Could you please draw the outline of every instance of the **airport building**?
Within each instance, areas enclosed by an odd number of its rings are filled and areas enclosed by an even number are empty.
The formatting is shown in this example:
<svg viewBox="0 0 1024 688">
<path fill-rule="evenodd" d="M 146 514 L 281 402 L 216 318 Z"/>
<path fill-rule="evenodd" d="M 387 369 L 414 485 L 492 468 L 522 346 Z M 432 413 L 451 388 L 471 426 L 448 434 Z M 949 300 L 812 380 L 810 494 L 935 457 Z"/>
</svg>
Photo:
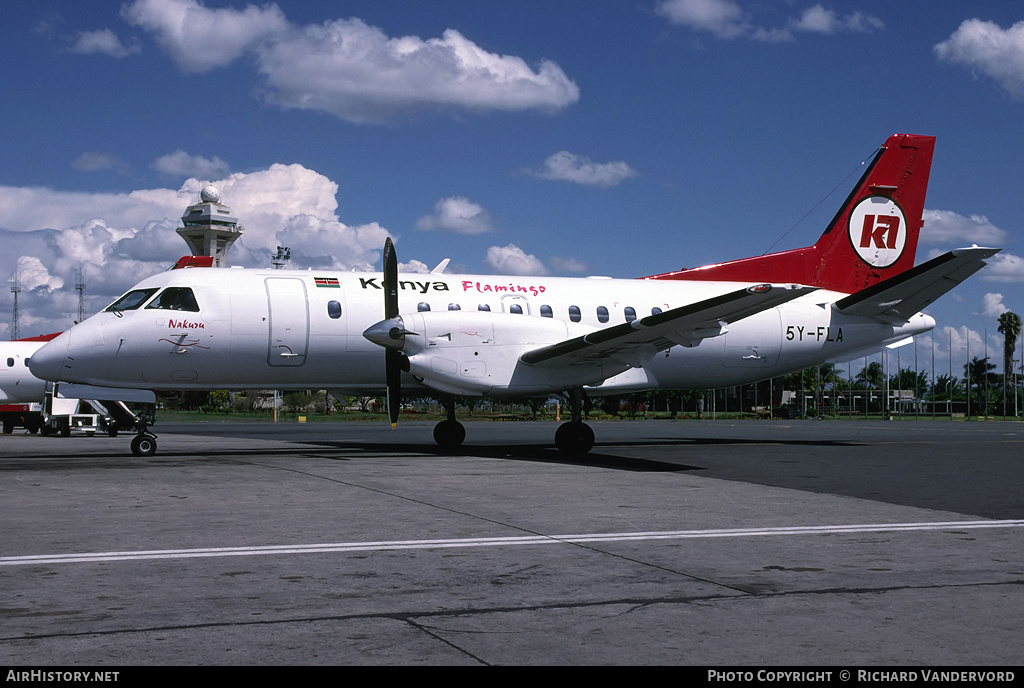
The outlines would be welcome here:
<svg viewBox="0 0 1024 688">
<path fill-rule="evenodd" d="M 210 184 L 201 190 L 201 202 L 188 207 L 182 217 L 183 226 L 175 230 L 185 240 L 194 256 L 206 256 L 213 257 L 215 267 L 226 267 L 227 253 L 234 241 L 244 232 L 236 218 L 231 215 L 231 209 L 222 203 L 219 191 Z"/>
</svg>

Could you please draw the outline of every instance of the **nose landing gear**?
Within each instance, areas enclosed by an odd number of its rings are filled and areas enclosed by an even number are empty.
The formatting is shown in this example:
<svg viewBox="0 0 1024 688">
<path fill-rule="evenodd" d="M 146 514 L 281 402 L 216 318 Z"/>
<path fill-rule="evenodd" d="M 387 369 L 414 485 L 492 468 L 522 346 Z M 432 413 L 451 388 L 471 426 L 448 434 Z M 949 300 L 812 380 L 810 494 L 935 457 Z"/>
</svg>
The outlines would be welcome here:
<svg viewBox="0 0 1024 688">
<path fill-rule="evenodd" d="M 137 434 L 132 440 L 130 445 L 133 456 L 151 456 L 155 454 L 157 449 L 156 435 L 148 431 L 147 428 L 155 423 L 155 404 L 146 404 L 144 410 L 139 413 L 135 426 L 137 430 Z"/>
</svg>

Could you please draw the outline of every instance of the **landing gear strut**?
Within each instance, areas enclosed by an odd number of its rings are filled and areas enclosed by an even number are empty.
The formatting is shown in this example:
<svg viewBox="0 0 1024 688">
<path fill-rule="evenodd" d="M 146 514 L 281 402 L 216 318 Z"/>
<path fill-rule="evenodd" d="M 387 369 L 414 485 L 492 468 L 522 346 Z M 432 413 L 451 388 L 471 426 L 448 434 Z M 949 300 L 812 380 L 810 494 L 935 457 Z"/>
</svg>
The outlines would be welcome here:
<svg viewBox="0 0 1024 688">
<path fill-rule="evenodd" d="M 445 398 L 440 400 L 446 411 L 446 420 L 439 422 L 435 427 L 433 433 L 435 442 L 442 448 L 454 448 L 460 446 L 464 441 L 466 434 L 465 427 L 455 419 L 455 398 Z"/>
<path fill-rule="evenodd" d="M 582 421 L 583 389 L 572 389 L 568 394 L 571 416 L 571 421 L 563 424 L 555 432 L 555 442 L 558 449 L 563 455 L 570 457 L 581 457 L 587 454 L 595 444 L 595 436 L 593 431 L 587 424 Z"/>
<path fill-rule="evenodd" d="M 156 435 L 148 431 L 147 428 L 155 423 L 155 404 L 146 404 L 144 410 L 139 413 L 135 426 L 138 433 L 132 440 L 130 445 L 133 456 L 151 456 L 155 454 L 157 449 Z"/>
</svg>

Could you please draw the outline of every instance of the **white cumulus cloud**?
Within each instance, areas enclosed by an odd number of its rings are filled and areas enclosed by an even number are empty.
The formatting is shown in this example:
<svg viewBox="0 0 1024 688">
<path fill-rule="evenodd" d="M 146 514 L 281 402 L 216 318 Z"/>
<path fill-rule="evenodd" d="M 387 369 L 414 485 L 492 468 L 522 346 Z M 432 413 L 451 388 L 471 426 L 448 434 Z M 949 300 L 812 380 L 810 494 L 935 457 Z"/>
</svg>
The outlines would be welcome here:
<svg viewBox="0 0 1024 688">
<path fill-rule="evenodd" d="M 981 280 L 996 282 L 1024 282 L 1024 258 L 1003 251 L 987 260 L 988 265 L 978 273 Z"/>
<path fill-rule="evenodd" d="M 90 172 L 109 170 L 114 170 L 122 173 L 127 171 L 129 166 L 126 161 L 112 153 L 99 151 L 83 151 L 72 163 L 72 167 L 81 171 Z"/>
<path fill-rule="evenodd" d="M 138 281 L 163 270 L 181 256 L 189 254 L 187 246 L 175 231 L 187 206 L 199 202 L 199 192 L 206 180 L 190 178 L 178 189 L 146 189 L 117 194 L 72 193 L 38 187 L 0 187 L 0 244 L 11 249 L 0 253 L 0 274 L 19 272 L 24 291 L 19 302 L 21 336 L 64 330 L 77 315 L 78 301 L 74 286 L 76 270 L 82 269 L 87 285 L 85 291 L 88 313 L 97 312 Z M 292 247 L 291 269 L 314 268 L 379 270 L 381 249 L 388 232 L 377 223 L 349 226 L 337 216 L 337 183 L 300 165 L 275 165 L 263 170 L 211 180 L 221 192 L 222 199 L 245 229 L 229 252 L 230 265 L 267 266 L 278 244 Z M 0 292 L 0 309 L 10 313 L 12 297 L 8 289 Z M 412 272 L 422 267 L 414 261 L 402 268 Z M 0 336 L 9 332 L 9 323 L 0 323 Z"/>
<path fill-rule="evenodd" d="M 711 33 L 721 38 L 736 38 L 747 32 L 750 26 L 745 13 L 738 4 L 730 0 L 665 0 L 656 7 L 656 12 L 669 19 L 672 23 Z"/>
<path fill-rule="evenodd" d="M 137 0 L 122 8 L 122 16 L 128 23 L 153 33 L 159 43 L 183 70 L 194 72 L 202 72 L 227 65 L 268 37 L 285 31 L 290 27 L 280 9 L 274 3 L 259 7 L 247 5 L 244 10 L 207 8 L 195 0 Z"/>
<path fill-rule="evenodd" d="M 482 234 L 495 231 L 495 226 L 490 216 L 483 207 L 470 201 L 464 197 L 448 197 L 440 200 L 436 203 L 432 214 L 418 219 L 416 225 L 418 229 L 470 235 Z"/>
<path fill-rule="evenodd" d="M 839 16 L 835 11 L 825 8 L 819 4 L 805 10 L 797 20 L 792 21 L 790 25 L 793 30 L 830 35 L 838 33 L 869 33 L 876 30 L 884 29 L 884 23 L 878 18 L 858 11 L 843 17 Z"/>
<path fill-rule="evenodd" d="M 292 25 L 276 5 L 248 6 L 243 10 L 206 8 L 195 0 L 138 0 L 121 11 L 126 21 L 152 33 L 167 53 L 185 70 L 199 72 L 227 65 L 244 54 L 251 54 L 265 83 L 261 94 L 269 101 L 282 107 L 323 111 L 353 122 L 380 122 L 422 108 L 517 111 L 563 109 L 579 100 L 579 89 L 552 60 L 540 60 L 534 69 L 522 57 L 489 53 L 454 29 L 445 30 L 440 38 L 423 39 L 416 36 L 389 37 L 383 31 L 356 18 L 303 26 Z"/>
<path fill-rule="evenodd" d="M 721 39 L 745 38 L 765 42 L 784 42 L 794 40 L 793 33 L 800 32 L 830 35 L 840 33 L 867 33 L 884 29 L 884 22 L 877 17 L 858 11 L 842 16 L 820 4 L 815 5 L 802 11 L 798 16 L 789 18 L 781 26 L 767 26 L 757 21 L 754 12 L 763 8 L 753 5 L 745 9 L 732 0 L 664 0 L 656 6 L 656 12 L 674 24 L 688 27 L 696 31 L 709 33 Z"/>
<path fill-rule="evenodd" d="M 191 155 L 180 149 L 172 153 L 159 157 L 154 161 L 153 166 L 158 171 L 178 176 L 196 177 L 202 179 L 210 179 L 224 176 L 230 173 L 230 165 L 218 157 L 210 158 Z"/>
<path fill-rule="evenodd" d="M 488 248 L 484 262 L 497 273 L 507 275 L 546 275 L 550 273 L 541 260 L 532 254 L 528 254 L 516 245 L 511 243 L 504 247 L 494 246 Z"/>
<path fill-rule="evenodd" d="M 51 275 L 40 259 L 33 256 L 20 256 L 17 261 L 16 272 L 21 289 L 26 290 L 43 289 L 49 292 L 64 286 L 64 279 Z"/>
<path fill-rule="evenodd" d="M 998 246 L 1006 240 L 1007 232 L 991 223 L 985 215 L 976 215 L 965 216 L 948 210 L 931 210 L 926 209 L 923 213 L 924 225 L 920 235 L 920 241 L 928 243 L 958 243 L 962 245 Z"/>
<path fill-rule="evenodd" d="M 141 50 L 138 44 L 124 45 L 115 33 L 108 28 L 95 31 L 80 32 L 71 50 L 76 54 L 101 54 L 116 58 L 123 58 L 140 52 Z"/>
<path fill-rule="evenodd" d="M 535 174 L 539 177 L 551 180 L 569 181 L 578 184 L 595 186 L 606 188 L 617 185 L 629 178 L 637 175 L 636 171 L 626 163 L 621 161 L 602 163 L 596 163 L 585 157 L 576 155 L 567 151 L 560 151 L 546 158 L 543 168 Z"/>
<path fill-rule="evenodd" d="M 992 318 L 996 318 L 1003 313 L 1009 310 L 1003 303 L 1004 294 L 998 293 L 987 293 L 983 296 L 982 315 Z"/>
<path fill-rule="evenodd" d="M 1005 30 L 995 23 L 978 19 L 970 19 L 963 22 L 948 39 L 934 46 L 935 53 L 939 59 L 965 67 L 975 73 L 991 78 L 1016 99 L 1024 99 L 1024 20 Z"/>
</svg>

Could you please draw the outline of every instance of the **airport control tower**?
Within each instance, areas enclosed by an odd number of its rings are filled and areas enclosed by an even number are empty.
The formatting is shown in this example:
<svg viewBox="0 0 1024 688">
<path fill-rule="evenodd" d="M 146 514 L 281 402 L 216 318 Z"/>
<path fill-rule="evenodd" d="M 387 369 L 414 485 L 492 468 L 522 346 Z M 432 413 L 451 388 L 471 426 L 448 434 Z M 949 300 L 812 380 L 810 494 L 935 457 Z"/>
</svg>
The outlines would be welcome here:
<svg viewBox="0 0 1024 688">
<path fill-rule="evenodd" d="M 228 250 L 236 239 L 243 233 L 243 228 L 237 224 L 237 219 L 231 215 L 231 209 L 222 204 L 219 191 L 210 184 L 201 190 L 201 202 L 188 207 L 182 218 L 183 227 L 179 227 L 176 231 L 186 242 L 194 256 L 213 256 L 215 267 L 225 267 Z"/>
</svg>

